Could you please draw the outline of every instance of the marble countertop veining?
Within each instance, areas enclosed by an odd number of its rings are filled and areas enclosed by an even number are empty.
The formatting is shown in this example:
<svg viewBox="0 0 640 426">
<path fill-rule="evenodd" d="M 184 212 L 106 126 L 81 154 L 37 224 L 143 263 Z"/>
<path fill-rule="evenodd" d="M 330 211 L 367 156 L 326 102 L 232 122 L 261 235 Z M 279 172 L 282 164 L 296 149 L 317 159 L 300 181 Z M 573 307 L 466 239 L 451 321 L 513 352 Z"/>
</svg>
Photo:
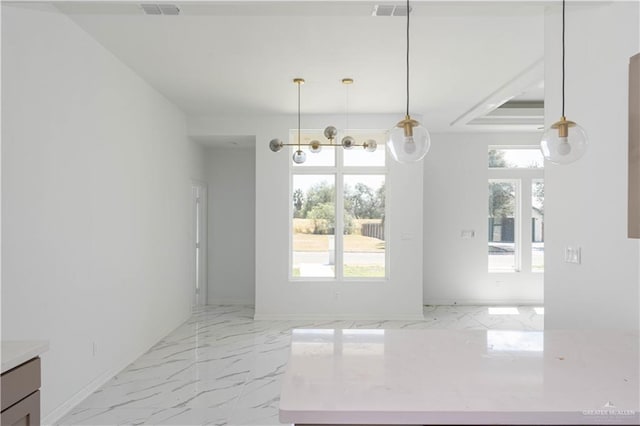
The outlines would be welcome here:
<svg viewBox="0 0 640 426">
<path fill-rule="evenodd" d="M 563 424 L 638 424 L 640 416 L 638 332 L 561 330 L 537 331 L 470 330 L 349 330 L 345 329 L 313 330 L 293 330 L 290 357 L 284 377 L 280 401 L 280 421 L 301 424 L 499 424 Z"/>
<path fill-rule="evenodd" d="M 46 341 L 2 341 L 0 346 L 1 356 L 2 373 L 3 373 L 29 360 L 38 356 L 49 349 L 49 343 Z"/>
</svg>

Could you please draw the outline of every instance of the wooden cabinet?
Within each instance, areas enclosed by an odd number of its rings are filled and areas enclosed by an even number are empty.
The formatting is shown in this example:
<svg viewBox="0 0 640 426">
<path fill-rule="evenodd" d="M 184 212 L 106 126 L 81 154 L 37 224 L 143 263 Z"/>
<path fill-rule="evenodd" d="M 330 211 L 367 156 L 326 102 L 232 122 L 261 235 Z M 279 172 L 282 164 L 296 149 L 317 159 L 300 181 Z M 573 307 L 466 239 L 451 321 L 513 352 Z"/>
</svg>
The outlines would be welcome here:
<svg viewBox="0 0 640 426">
<path fill-rule="evenodd" d="M 0 415 L 0 424 L 4 426 L 32 426 L 40 424 L 40 394 L 39 389 L 41 384 L 40 365 L 40 358 L 36 357 L 3 373 L 0 379 L 0 387 L 1 405 L 2 411 Z"/>
</svg>

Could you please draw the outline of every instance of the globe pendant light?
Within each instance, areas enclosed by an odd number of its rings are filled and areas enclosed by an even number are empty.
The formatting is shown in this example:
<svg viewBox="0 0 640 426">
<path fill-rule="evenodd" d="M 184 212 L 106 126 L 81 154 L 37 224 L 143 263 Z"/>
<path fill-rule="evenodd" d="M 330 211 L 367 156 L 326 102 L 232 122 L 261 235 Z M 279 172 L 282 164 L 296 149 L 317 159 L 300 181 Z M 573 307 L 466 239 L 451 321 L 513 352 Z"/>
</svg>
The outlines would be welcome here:
<svg viewBox="0 0 640 426">
<path fill-rule="evenodd" d="M 306 155 L 301 149 L 301 142 L 300 107 L 300 86 L 304 83 L 304 79 L 300 78 L 295 78 L 294 82 L 298 87 L 298 114 L 297 143 L 297 149 L 294 153 L 292 157 L 293 161 L 297 164 L 303 164 L 306 160 Z"/>
<path fill-rule="evenodd" d="M 284 146 L 297 146 L 297 149 L 294 153 L 292 157 L 293 161 L 297 164 L 303 164 L 306 160 L 306 154 L 302 151 L 301 146 L 300 105 L 300 86 L 306 81 L 302 78 L 294 78 L 293 81 L 298 87 L 297 100 L 298 100 L 297 117 L 298 121 L 297 136 L 297 144 L 285 144 L 282 140 L 278 139 L 272 139 L 269 143 L 269 147 L 271 151 L 276 152 L 280 151 Z"/>
<path fill-rule="evenodd" d="M 417 121 L 411 118 L 409 111 L 409 43 L 410 13 L 409 0 L 407 0 L 406 48 L 406 112 L 405 119 L 397 123 L 397 125 L 389 131 L 387 144 L 392 155 L 395 160 L 401 163 L 405 163 L 416 162 L 422 160 L 430 148 L 430 136 L 427 130 Z"/>
<path fill-rule="evenodd" d="M 552 124 L 544 133 L 541 140 L 541 150 L 545 159 L 555 164 L 569 164 L 581 158 L 586 152 L 588 143 L 585 131 L 578 125 L 575 122 L 567 120 L 565 116 L 565 0 L 563 0 L 562 5 L 562 114 L 560 120 Z"/>
<path fill-rule="evenodd" d="M 341 80 L 345 87 L 346 93 L 346 101 L 345 106 L 346 120 L 344 132 L 347 133 L 349 132 L 349 100 L 348 93 L 349 85 L 353 84 L 353 79 L 349 78 L 345 78 Z M 348 150 L 353 148 L 356 143 L 355 139 L 352 136 L 346 135 L 341 139 L 341 144 L 343 148 Z"/>
</svg>

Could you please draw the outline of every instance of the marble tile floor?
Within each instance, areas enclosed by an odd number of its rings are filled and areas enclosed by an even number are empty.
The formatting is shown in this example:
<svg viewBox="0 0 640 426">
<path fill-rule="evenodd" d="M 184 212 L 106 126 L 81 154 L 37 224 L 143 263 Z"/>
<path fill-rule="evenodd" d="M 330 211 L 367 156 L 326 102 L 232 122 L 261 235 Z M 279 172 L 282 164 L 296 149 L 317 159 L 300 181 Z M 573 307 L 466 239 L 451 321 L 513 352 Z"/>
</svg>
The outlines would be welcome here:
<svg viewBox="0 0 640 426">
<path fill-rule="evenodd" d="M 61 425 L 134 425 L 149 424 L 172 425 L 278 425 L 278 407 L 281 378 L 288 358 L 291 329 L 298 328 L 337 329 L 356 328 L 360 329 L 429 328 L 444 329 L 543 330 L 543 317 L 541 308 L 522 306 L 515 311 L 495 309 L 490 313 L 487 306 L 424 306 L 424 321 L 359 321 L 345 320 L 312 322 L 302 321 L 253 321 L 253 306 L 207 306 L 194 311 L 192 317 L 76 407 L 56 424 Z"/>
</svg>

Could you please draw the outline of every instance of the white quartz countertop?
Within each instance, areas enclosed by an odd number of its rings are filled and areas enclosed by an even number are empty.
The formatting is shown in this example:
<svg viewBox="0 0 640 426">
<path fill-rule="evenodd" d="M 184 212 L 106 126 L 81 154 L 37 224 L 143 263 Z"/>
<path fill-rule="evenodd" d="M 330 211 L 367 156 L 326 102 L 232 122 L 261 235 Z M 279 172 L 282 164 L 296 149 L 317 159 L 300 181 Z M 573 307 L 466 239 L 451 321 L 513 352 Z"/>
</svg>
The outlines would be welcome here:
<svg viewBox="0 0 640 426">
<path fill-rule="evenodd" d="M 1 354 L 2 373 L 3 373 L 29 360 L 38 356 L 49 349 L 49 343 L 45 341 L 2 341 L 0 350 Z"/>
<path fill-rule="evenodd" d="M 284 378 L 280 401 L 280 420 L 287 423 L 304 424 L 478 424 L 640 424 L 639 332 L 585 331 L 514 331 L 414 330 L 354 330 L 293 330 L 291 352 Z"/>
</svg>

